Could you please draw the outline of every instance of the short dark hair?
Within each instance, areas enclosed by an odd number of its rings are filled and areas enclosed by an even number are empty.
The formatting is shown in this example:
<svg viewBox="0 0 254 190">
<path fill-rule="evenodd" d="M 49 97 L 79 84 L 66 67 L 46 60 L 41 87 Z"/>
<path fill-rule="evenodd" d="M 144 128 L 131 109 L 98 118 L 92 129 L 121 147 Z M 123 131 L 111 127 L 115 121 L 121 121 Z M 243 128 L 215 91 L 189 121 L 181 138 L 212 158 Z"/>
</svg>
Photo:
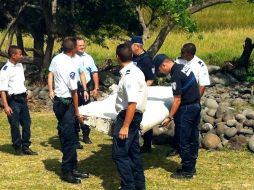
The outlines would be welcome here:
<svg viewBox="0 0 254 190">
<path fill-rule="evenodd" d="M 67 36 L 69 37 L 65 37 L 62 44 L 62 49 L 64 53 L 68 53 L 75 49 L 77 45 L 76 39 L 75 37 Z"/>
<path fill-rule="evenodd" d="M 183 51 L 192 55 L 195 55 L 196 53 L 196 48 L 195 44 L 191 43 L 187 43 L 183 45 L 182 49 Z"/>
<path fill-rule="evenodd" d="M 14 54 L 15 54 L 18 49 L 21 50 L 18 46 L 14 45 L 11 45 L 8 50 L 8 54 L 9 58 Z"/>
<path fill-rule="evenodd" d="M 131 46 L 129 44 L 123 43 L 125 44 L 121 44 L 117 46 L 116 50 L 116 54 L 120 60 L 120 61 L 125 62 L 132 61 L 133 57 L 132 50 L 131 51 Z"/>
<path fill-rule="evenodd" d="M 76 38 L 77 42 L 79 40 L 83 40 L 84 42 L 84 39 L 82 37 L 78 36 Z"/>
</svg>

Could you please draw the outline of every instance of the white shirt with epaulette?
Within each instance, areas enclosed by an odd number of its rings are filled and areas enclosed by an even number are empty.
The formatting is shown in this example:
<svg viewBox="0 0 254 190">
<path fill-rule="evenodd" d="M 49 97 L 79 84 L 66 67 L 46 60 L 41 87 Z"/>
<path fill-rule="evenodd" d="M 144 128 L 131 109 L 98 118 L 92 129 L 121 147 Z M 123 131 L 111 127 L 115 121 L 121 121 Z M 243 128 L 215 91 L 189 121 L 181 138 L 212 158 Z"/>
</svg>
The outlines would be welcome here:
<svg viewBox="0 0 254 190">
<path fill-rule="evenodd" d="M 23 65 L 20 63 L 14 64 L 12 63 L 8 60 L 7 62 L 2 68 L 0 72 L 0 91 L 7 91 L 9 95 L 15 94 L 13 95 L 21 94 L 26 92 L 26 88 L 24 84 L 25 80 L 24 71 Z"/>
<path fill-rule="evenodd" d="M 147 85 L 145 81 L 145 77 L 142 71 L 132 62 L 130 63 L 120 70 L 121 78 L 118 85 L 118 89 L 115 108 L 118 113 L 123 110 L 126 110 L 128 106 L 128 103 L 137 103 L 136 110 L 143 113 L 145 110 L 146 105 L 147 101 L 147 96 L 148 92 Z"/>
<path fill-rule="evenodd" d="M 175 61 L 176 63 L 181 64 L 188 65 L 188 66 L 192 71 L 194 74 L 197 81 L 200 86 L 206 86 L 210 85 L 210 81 L 208 69 L 205 63 L 199 58 L 195 55 L 193 59 L 189 61 L 183 60 L 185 59 L 177 58 Z"/>
<path fill-rule="evenodd" d="M 54 77 L 54 91 L 56 96 L 66 98 L 71 97 L 71 91 L 78 89 L 77 88 L 77 67 L 73 58 L 63 53 L 59 54 L 53 58 L 49 68 L 49 71 L 53 73 Z"/>
</svg>

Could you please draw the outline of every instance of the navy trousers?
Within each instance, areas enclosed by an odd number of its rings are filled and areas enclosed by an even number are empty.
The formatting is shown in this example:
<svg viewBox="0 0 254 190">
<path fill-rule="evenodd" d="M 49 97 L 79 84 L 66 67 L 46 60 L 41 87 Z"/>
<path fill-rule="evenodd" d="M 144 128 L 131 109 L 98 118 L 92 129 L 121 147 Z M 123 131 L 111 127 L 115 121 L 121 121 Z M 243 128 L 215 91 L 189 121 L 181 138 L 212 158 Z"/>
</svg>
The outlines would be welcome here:
<svg viewBox="0 0 254 190">
<path fill-rule="evenodd" d="M 176 133 L 176 138 L 178 146 L 179 153 L 182 161 L 182 170 L 186 172 L 193 172 L 195 168 L 198 155 L 199 143 L 199 131 L 198 127 L 200 120 L 200 114 L 201 108 L 200 104 L 196 103 L 198 104 L 192 104 L 188 105 L 180 106 L 175 117 Z"/>
<path fill-rule="evenodd" d="M 61 150 L 63 155 L 62 160 L 62 172 L 65 173 L 73 171 L 77 166 L 77 150 L 76 152 L 78 138 L 77 140 L 75 125 L 76 120 L 75 122 L 74 106 L 71 104 L 65 104 L 58 98 L 56 97 L 54 98 L 53 109 L 56 117 L 58 121 L 58 125 L 57 127 L 60 140 L 61 144 Z"/>
<path fill-rule="evenodd" d="M 114 128 L 113 137 L 112 157 L 116 164 L 119 173 L 121 178 L 121 190 L 145 190 L 145 179 L 144 172 L 141 159 L 139 141 L 139 132 L 140 124 L 142 120 L 142 113 L 136 113 L 132 122 L 129 128 L 128 139 L 122 140 L 118 137 L 120 129 L 122 128 L 126 113 L 127 112 L 123 111 L 118 114 Z"/>
<path fill-rule="evenodd" d="M 79 81 L 78 83 L 78 94 L 79 102 L 79 106 L 86 105 L 89 103 L 90 103 L 90 90 L 91 82 L 87 83 L 87 91 L 89 95 L 89 99 L 86 101 L 84 99 L 84 89 L 81 83 Z M 90 126 L 85 124 L 81 124 L 77 123 L 76 128 L 76 132 L 77 136 L 79 136 L 80 128 L 82 131 L 83 135 L 83 139 L 89 137 L 90 131 L 91 131 Z"/>
<path fill-rule="evenodd" d="M 20 97 L 16 99 L 11 99 L 8 103 L 13 112 L 11 116 L 7 116 L 9 124 L 10 124 L 13 147 L 16 149 L 21 147 L 21 146 L 25 147 L 29 147 L 31 143 L 30 141 L 31 133 L 30 128 L 31 124 L 31 120 L 29 111 L 26 100 L 26 97 Z M 20 124 L 22 128 L 22 134 L 21 136 L 20 129 Z"/>
</svg>

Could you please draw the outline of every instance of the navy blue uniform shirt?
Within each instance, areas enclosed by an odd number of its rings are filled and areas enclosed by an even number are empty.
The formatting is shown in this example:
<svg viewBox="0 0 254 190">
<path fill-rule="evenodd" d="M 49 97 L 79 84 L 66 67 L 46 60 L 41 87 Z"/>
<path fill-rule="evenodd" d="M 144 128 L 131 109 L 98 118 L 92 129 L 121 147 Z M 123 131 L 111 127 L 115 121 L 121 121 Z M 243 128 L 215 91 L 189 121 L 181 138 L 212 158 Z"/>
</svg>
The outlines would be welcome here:
<svg viewBox="0 0 254 190">
<path fill-rule="evenodd" d="M 155 80 L 155 71 L 154 66 L 152 60 L 152 59 L 147 52 L 144 52 L 143 54 L 136 56 L 133 57 L 133 63 L 134 61 L 144 74 L 145 75 L 145 79 L 146 81 L 151 80 Z"/>
<path fill-rule="evenodd" d="M 199 88 L 197 82 L 193 73 L 189 67 L 181 64 L 174 64 L 171 70 L 171 83 L 174 97 L 175 96 L 181 95 L 181 106 L 190 104 L 199 103 L 200 99 L 200 93 Z"/>
</svg>

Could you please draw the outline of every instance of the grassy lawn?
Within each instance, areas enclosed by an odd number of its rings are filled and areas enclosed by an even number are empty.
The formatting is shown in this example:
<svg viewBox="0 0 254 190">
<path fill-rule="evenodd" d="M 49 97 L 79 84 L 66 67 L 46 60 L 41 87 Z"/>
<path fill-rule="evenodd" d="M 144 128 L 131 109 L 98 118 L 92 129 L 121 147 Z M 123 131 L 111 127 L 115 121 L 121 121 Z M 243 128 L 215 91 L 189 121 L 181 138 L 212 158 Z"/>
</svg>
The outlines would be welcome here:
<svg viewBox="0 0 254 190">
<path fill-rule="evenodd" d="M 119 178 L 114 164 L 111 159 L 111 138 L 94 130 L 91 135 L 94 145 L 85 145 L 85 150 L 78 150 L 79 166 L 81 169 L 89 171 L 92 175 L 89 179 L 83 180 L 81 185 L 73 185 L 62 182 L 59 177 L 60 173 L 60 167 L 61 153 L 59 150 L 59 142 L 57 137 L 56 122 L 53 113 L 32 113 L 32 148 L 37 151 L 40 155 L 31 157 L 27 156 L 19 157 L 13 155 L 13 150 L 10 144 L 10 133 L 8 124 L 5 115 L 1 112 L 0 117 L 1 128 L 0 129 L 0 189 L 8 190 L 17 189 L 35 190 L 39 189 L 43 190 L 68 189 L 82 189 L 97 190 L 101 189 L 112 190 L 116 190 L 119 184 Z M 172 180 L 169 176 L 179 165 L 179 157 L 169 158 L 165 158 L 165 154 L 168 148 L 165 146 L 155 146 L 152 153 L 143 157 L 148 190 L 167 190 L 204 189 L 209 190 L 222 189 L 227 190 L 240 189 L 254 189 L 253 173 L 254 169 L 254 163 L 253 154 L 249 152 L 219 151 L 210 152 L 202 149 L 199 156 L 197 170 L 198 174 L 196 178 L 192 180 Z"/>
</svg>

